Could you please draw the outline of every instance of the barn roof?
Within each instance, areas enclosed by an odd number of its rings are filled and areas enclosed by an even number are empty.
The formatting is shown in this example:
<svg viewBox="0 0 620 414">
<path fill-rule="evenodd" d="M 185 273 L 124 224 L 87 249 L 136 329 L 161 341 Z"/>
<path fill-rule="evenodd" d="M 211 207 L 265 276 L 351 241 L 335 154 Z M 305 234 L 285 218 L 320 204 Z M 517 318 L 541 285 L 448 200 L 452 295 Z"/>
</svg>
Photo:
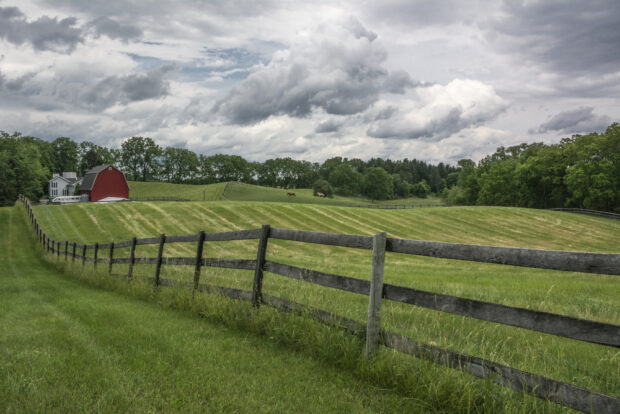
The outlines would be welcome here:
<svg viewBox="0 0 620 414">
<path fill-rule="evenodd" d="M 84 190 L 91 191 L 95 181 L 98 174 L 106 168 L 112 165 L 99 165 L 87 171 L 82 179 L 82 183 L 79 190 Z"/>
</svg>

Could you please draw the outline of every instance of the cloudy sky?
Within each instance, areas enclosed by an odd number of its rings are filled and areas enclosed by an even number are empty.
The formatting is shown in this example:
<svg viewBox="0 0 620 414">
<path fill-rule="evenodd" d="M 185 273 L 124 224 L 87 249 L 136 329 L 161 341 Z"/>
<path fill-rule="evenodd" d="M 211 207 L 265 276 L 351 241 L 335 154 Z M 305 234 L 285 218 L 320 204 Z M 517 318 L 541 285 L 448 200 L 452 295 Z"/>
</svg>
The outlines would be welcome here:
<svg viewBox="0 0 620 414">
<path fill-rule="evenodd" d="M 0 0 L 0 130 L 53 139 L 61 135 L 115 147 L 131 136 L 149 136 L 163 146 L 185 147 L 202 154 L 233 153 L 254 161 L 283 156 L 319 162 L 331 156 L 408 158 L 453 163 L 462 158 L 479 159 L 502 145 L 544 141 L 550 144 L 572 134 L 600 131 L 620 117 L 620 1 L 564 1 L 387 0 L 377 1 L 179 0 L 175 1 L 133 0 L 84 1 L 80 0 Z"/>
</svg>

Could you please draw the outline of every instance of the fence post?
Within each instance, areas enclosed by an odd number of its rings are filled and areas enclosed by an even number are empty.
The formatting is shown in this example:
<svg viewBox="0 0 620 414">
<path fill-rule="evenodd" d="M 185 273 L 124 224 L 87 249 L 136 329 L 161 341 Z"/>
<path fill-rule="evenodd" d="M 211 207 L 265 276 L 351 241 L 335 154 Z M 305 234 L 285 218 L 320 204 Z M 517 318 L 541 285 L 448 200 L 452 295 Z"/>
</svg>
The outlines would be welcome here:
<svg viewBox="0 0 620 414">
<path fill-rule="evenodd" d="M 82 263 L 84 268 L 86 257 L 86 253 L 87 247 L 86 249 L 86 244 L 84 244 L 82 252 Z"/>
<path fill-rule="evenodd" d="M 64 254 L 65 258 L 65 262 L 67 261 L 68 251 L 68 247 L 69 241 L 65 241 L 65 250 Z"/>
<path fill-rule="evenodd" d="M 383 282 L 386 246 L 386 232 L 374 234 L 373 239 L 372 264 L 372 272 L 370 288 L 368 318 L 366 334 L 366 341 L 365 354 L 366 358 L 370 358 L 376 351 L 378 347 L 380 330 L 380 313 L 383 288 Z"/>
<path fill-rule="evenodd" d="M 262 289 L 263 271 L 265 260 L 267 245 L 270 232 L 270 225 L 266 224 L 267 225 L 262 225 L 258 248 L 257 255 L 254 279 L 252 297 L 252 304 L 255 309 L 258 309 L 262 301 Z"/>
<path fill-rule="evenodd" d="M 109 255 L 109 263 L 108 274 L 112 275 L 113 258 L 114 250 L 114 246 L 115 246 L 114 242 L 111 242 L 110 246 Z"/>
<path fill-rule="evenodd" d="M 59 241 L 58 240 L 56 245 L 57 249 L 57 252 L 56 250 L 57 256 L 58 258 L 60 255 L 60 248 L 61 242 Z"/>
<path fill-rule="evenodd" d="M 95 271 L 97 267 L 98 254 L 98 250 L 99 246 L 98 243 L 95 243 L 94 252 L 94 267 Z"/>
<path fill-rule="evenodd" d="M 162 262 L 162 258 L 163 252 L 166 236 L 162 233 L 160 236 L 160 241 L 159 243 L 157 259 L 155 273 L 155 286 L 159 286 L 160 282 L 160 273 Z"/>
<path fill-rule="evenodd" d="M 74 242 L 73 241 L 72 257 L 72 262 L 75 262 L 76 250 L 76 244 L 78 243 Z"/>
<path fill-rule="evenodd" d="M 135 260 L 135 249 L 137 240 L 136 237 L 133 237 L 132 240 L 130 252 L 130 259 L 128 273 L 128 278 L 132 277 L 133 268 Z"/>
<path fill-rule="evenodd" d="M 194 276 L 194 292 L 198 290 L 199 286 L 201 268 L 202 264 L 202 259 L 204 242 L 205 238 L 205 232 L 200 230 L 199 234 L 199 238 L 197 246 L 196 255 L 196 260 Z"/>
</svg>

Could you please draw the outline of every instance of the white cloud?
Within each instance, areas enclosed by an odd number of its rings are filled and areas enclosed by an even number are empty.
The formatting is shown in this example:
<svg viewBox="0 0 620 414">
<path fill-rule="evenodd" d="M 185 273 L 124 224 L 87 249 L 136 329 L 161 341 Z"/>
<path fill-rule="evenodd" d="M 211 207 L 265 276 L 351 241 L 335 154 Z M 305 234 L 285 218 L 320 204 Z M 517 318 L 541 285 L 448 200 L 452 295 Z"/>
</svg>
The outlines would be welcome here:
<svg viewBox="0 0 620 414">
<path fill-rule="evenodd" d="M 369 126 L 368 135 L 377 138 L 415 139 L 420 138 L 443 139 L 465 128 L 480 125 L 493 119 L 506 109 L 508 103 L 498 95 L 492 86 L 473 80 L 464 80 L 456 79 L 445 85 L 435 85 L 415 89 L 418 100 L 406 99 L 400 100 L 395 106 L 393 101 L 382 101 L 372 110 L 381 115 L 390 107 L 392 113 L 389 117 L 381 116 Z"/>
<path fill-rule="evenodd" d="M 18 7 L 21 15 L 6 16 L 0 36 L 0 130 L 15 130 L 49 139 L 62 135 L 114 146 L 132 135 L 150 136 L 162 145 L 186 145 L 193 151 L 233 153 L 255 160 L 284 156 L 319 161 L 332 156 L 414 158 L 436 162 L 481 157 L 501 146 L 541 139 L 527 134 L 528 129 L 544 135 L 545 142 L 555 142 L 577 129 L 598 128 L 620 115 L 620 72 L 615 69 L 618 29 L 607 23 L 616 15 L 597 17 L 604 8 L 619 9 L 610 1 L 598 0 L 589 5 L 561 2 L 512 2 L 505 8 L 493 1 L 448 2 L 448 7 L 429 0 L 391 0 L 387 2 L 275 1 L 270 0 L 217 2 L 135 0 L 98 2 L 75 0 L 1 0 L 2 7 Z M 578 45 L 594 43 L 593 49 L 572 48 L 568 34 L 579 33 Z M 51 33 L 52 44 L 40 40 L 40 33 Z M 161 73 L 164 66 L 173 64 L 178 70 Z M 534 22 L 549 22 L 548 26 L 528 27 Z M 542 38 L 539 49 L 530 47 Z"/>
</svg>

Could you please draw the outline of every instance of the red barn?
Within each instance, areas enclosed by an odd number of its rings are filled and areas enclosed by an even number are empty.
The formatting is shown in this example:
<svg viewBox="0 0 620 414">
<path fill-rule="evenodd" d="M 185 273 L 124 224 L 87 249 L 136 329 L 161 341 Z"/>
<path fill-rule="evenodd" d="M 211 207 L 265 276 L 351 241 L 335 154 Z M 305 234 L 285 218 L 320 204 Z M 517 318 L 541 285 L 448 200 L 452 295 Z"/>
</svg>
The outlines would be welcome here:
<svg viewBox="0 0 620 414">
<path fill-rule="evenodd" d="M 125 199 L 129 199 L 129 187 L 124 174 L 112 165 L 100 165 L 88 170 L 84 176 L 80 188 L 80 194 L 87 194 L 90 201 L 98 201 L 110 197 Z"/>
</svg>

